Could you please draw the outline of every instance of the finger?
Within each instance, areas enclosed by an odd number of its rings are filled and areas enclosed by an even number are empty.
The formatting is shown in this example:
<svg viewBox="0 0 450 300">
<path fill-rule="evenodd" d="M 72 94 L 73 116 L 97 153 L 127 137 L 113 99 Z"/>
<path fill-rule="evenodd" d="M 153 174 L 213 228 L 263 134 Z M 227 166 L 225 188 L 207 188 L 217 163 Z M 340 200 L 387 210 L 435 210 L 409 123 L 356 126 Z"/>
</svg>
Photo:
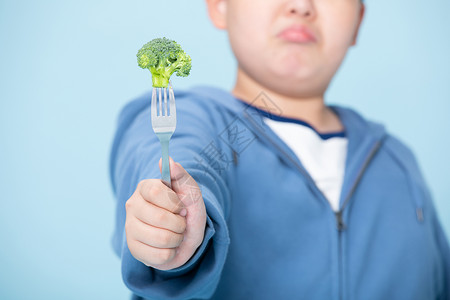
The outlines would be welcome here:
<svg viewBox="0 0 450 300">
<path fill-rule="evenodd" d="M 127 239 L 128 246 L 132 254 L 135 258 L 143 263 L 148 266 L 154 266 L 161 265 L 165 263 L 170 262 L 175 256 L 177 252 L 176 248 L 170 248 L 162 249 L 153 247 L 145 244 L 137 240 Z"/>
<path fill-rule="evenodd" d="M 185 207 L 183 203 L 179 198 L 175 192 L 169 188 L 160 180 L 154 180 L 150 181 L 148 180 L 144 180 L 139 183 L 139 188 L 140 194 L 143 198 L 145 200 L 157 206 L 165 209 L 173 213 L 179 214 L 184 207 Z"/>
<path fill-rule="evenodd" d="M 187 207 L 197 202 L 202 199 L 201 191 L 197 183 L 193 177 L 186 171 L 180 163 L 176 162 L 169 156 L 169 160 L 171 176 L 171 183 L 173 191 L 178 195 L 179 200 L 181 200 L 186 207 Z"/>
<path fill-rule="evenodd" d="M 143 243 L 156 248 L 175 248 L 179 246 L 183 240 L 184 236 L 185 235 L 172 232 L 172 231 L 152 226 L 145 223 L 136 218 L 132 218 L 134 219 L 128 221 L 133 223 L 129 225 L 134 229 L 130 231 L 130 237 Z"/>
<path fill-rule="evenodd" d="M 186 223 L 185 218 L 177 214 L 175 214 L 165 209 L 159 207 L 153 204 L 143 200 L 137 206 L 133 213 L 136 218 L 145 223 L 156 227 L 166 229 L 180 234 L 184 232 L 186 228 Z"/>
</svg>

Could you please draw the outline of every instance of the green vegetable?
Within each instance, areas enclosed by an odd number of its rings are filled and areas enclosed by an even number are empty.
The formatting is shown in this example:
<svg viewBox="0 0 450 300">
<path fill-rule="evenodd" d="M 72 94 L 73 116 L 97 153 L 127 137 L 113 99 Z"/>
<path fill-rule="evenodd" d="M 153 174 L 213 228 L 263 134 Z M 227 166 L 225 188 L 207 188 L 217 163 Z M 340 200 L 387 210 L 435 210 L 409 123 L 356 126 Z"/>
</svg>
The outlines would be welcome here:
<svg viewBox="0 0 450 300">
<path fill-rule="evenodd" d="M 138 51 L 137 56 L 138 65 L 144 69 L 149 69 L 152 75 L 152 79 L 153 87 L 167 87 L 171 76 L 175 71 L 177 76 L 186 77 L 189 75 L 191 68 L 191 57 L 183 51 L 180 45 L 174 41 L 164 37 L 162 38 L 157 38 L 147 43 Z"/>
</svg>

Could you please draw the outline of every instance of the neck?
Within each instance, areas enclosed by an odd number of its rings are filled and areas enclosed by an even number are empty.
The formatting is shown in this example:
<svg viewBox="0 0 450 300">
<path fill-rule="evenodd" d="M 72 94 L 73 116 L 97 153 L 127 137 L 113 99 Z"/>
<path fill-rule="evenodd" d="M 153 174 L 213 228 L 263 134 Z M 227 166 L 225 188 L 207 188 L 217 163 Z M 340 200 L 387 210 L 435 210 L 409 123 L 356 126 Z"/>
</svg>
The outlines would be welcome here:
<svg viewBox="0 0 450 300">
<path fill-rule="evenodd" d="M 309 95 L 306 97 L 291 97 L 272 90 L 268 89 L 252 79 L 240 68 L 238 68 L 237 79 L 231 94 L 249 104 L 278 115 L 289 118 L 299 119 L 308 123 L 321 133 L 342 131 L 344 128 L 338 117 L 330 108 L 325 105 L 324 100 L 323 93 L 319 95 Z M 263 91 L 266 97 L 258 97 Z"/>
</svg>

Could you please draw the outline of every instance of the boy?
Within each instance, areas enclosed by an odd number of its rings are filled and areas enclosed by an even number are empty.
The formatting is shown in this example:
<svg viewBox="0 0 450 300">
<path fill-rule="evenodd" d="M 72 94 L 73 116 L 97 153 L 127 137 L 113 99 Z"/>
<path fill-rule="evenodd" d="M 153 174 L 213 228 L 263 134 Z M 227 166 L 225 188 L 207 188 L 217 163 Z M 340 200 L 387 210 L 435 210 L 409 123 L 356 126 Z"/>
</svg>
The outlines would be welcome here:
<svg viewBox="0 0 450 300">
<path fill-rule="evenodd" d="M 355 45 L 365 6 L 357 0 L 282 0 L 206 0 L 210 17 L 216 28 L 227 30 L 231 46 L 238 62 L 237 81 L 231 93 L 203 86 L 177 95 L 177 128 L 171 140 L 171 189 L 161 182 L 160 144 L 150 127 L 150 94 L 128 104 L 121 113 L 111 155 L 111 178 L 118 202 L 114 248 L 121 258 L 123 281 L 133 293 L 134 299 L 450 299 L 450 251 L 427 188 L 411 151 L 380 125 L 369 121 L 348 108 L 324 105 L 324 93 L 350 46 Z"/>
</svg>

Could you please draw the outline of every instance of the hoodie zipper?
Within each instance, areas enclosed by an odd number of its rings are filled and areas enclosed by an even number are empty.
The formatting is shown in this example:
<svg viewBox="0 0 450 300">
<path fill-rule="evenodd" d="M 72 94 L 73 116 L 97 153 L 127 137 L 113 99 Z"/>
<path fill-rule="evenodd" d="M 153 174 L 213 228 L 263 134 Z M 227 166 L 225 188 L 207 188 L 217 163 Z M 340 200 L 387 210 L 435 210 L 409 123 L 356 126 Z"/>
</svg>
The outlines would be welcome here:
<svg viewBox="0 0 450 300">
<path fill-rule="evenodd" d="M 378 140 L 372 148 L 369 154 L 363 164 L 359 172 L 357 177 L 354 182 L 350 191 L 343 203 L 342 207 L 335 213 L 336 221 L 336 225 L 338 232 L 338 255 L 339 263 L 338 261 L 339 283 L 339 299 L 343 300 L 343 262 L 342 237 L 343 231 L 345 231 L 347 227 L 343 219 L 343 213 L 344 209 L 355 191 L 357 186 L 361 179 L 370 162 L 378 150 L 381 146 L 383 140 Z"/>
<path fill-rule="evenodd" d="M 369 164 L 372 159 L 381 146 L 382 142 L 382 139 L 376 142 L 372 147 L 359 172 L 351 188 L 340 209 L 335 213 L 331 205 L 322 192 L 317 186 L 312 178 L 307 171 L 303 168 L 287 153 L 267 135 L 253 119 L 249 116 L 247 112 L 244 112 L 247 118 L 254 126 L 259 133 L 265 137 L 276 148 L 288 158 L 307 179 L 314 188 L 321 196 L 328 205 L 335 215 L 336 222 L 336 226 L 338 233 L 338 259 L 339 289 L 339 300 L 343 300 L 343 269 L 342 237 L 343 231 L 345 231 L 347 227 L 343 219 L 343 212 L 350 199 L 355 192 L 356 188 Z"/>
<path fill-rule="evenodd" d="M 372 159 L 381 146 L 382 142 L 382 138 L 381 140 L 377 141 L 371 149 L 369 154 L 363 164 L 363 165 L 358 173 L 358 175 L 354 182 L 350 191 L 343 203 L 343 204 L 339 211 L 334 214 L 336 214 L 337 228 L 338 230 L 342 231 L 346 229 L 346 226 L 342 218 L 342 214 L 345 207 L 355 191 L 357 186 L 369 164 Z"/>
</svg>

